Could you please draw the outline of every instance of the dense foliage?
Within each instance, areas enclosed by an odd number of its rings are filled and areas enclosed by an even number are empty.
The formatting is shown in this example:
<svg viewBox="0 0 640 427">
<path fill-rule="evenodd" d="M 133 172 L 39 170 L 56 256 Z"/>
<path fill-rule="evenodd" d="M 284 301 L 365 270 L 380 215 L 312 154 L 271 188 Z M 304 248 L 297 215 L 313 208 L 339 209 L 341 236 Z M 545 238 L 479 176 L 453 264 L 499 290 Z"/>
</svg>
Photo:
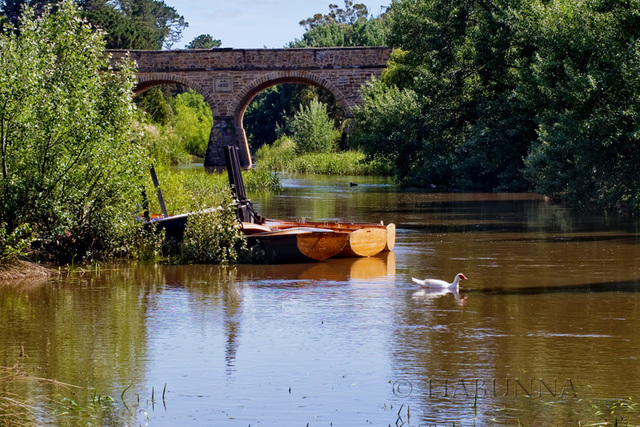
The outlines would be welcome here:
<svg viewBox="0 0 640 427">
<path fill-rule="evenodd" d="M 345 7 L 343 10 L 333 3 L 329 5 L 330 12 L 324 15 L 319 13 L 310 18 L 301 21 L 300 25 L 306 30 L 301 39 L 290 43 L 288 47 L 333 47 L 356 46 L 385 46 L 388 30 L 383 15 L 376 18 L 370 17 L 367 7 L 363 4 L 354 4 L 349 0 L 345 0 Z"/>
<path fill-rule="evenodd" d="M 401 50 L 394 52 L 393 61 L 382 81 L 375 83 L 365 91 L 366 106 L 356 112 L 359 144 L 372 156 L 386 156 L 397 164 L 399 178 L 409 185 L 448 187 L 505 189 L 515 190 L 524 188 L 525 182 L 519 170 L 531 139 L 535 136 L 533 117 L 513 94 L 518 82 L 511 74 L 511 67 L 521 54 L 517 48 L 517 35 L 514 31 L 515 20 L 509 14 L 509 2 L 411 0 L 394 2 L 389 13 L 391 44 Z M 394 121 L 402 124 L 396 129 L 393 125 Z"/>
<path fill-rule="evenodd" d="M 193 40 L 185 47 L 188 49 L 210 49 L 217 48 L 221 46 L 221 40 L 217 39 L 213 39 L 211 35 L 207 34 L 203 34 L 198 36 Z"/>
<path fill-rule="evenodd" d="M 325 104 L 320 103 L 316 98 L 307 106 L 301 105 L 298 111 L 288 121 L 288 128 L 295 143 L 297 154 L 314 153 L 323 153 L 335 151 L 337 135 L 334 129 L 334 123 L 328 116 Z"/>
<path fill-rule="evenodd" d="M 173 7 L 167 6 L 162 0 L 76 0 L 75 2 L 81 9 L 85 18 L 93 25 L 105 31 L 106 47 L 112 49 L 160 49 L 164 47 L 170 48 L 174 43 L 180 40 L 184 28 L 188 26 L 183 17 L 179 15 Z M 31 7 L 37 16 L 43 12 L 48 5 L 58 5 L 62 0 L 0 0 L 0 11 L 15 28 L 20 26 L 22 12 L 25 7 Z"/>
<path fill-rule="evenodd" d="M 47 8 L 37 20 L 29 10 L 25 13 L 19 33 L 0 34 L 0 199 L 0 224 L 5 224 L 7 236 L 27 223 L 48 251 L 62 260 L 126 251 L 122 244 L 135 229 L 132 213 L 139 196 L 146 162 L 144 152 L 137 143 L 138 135 L 133 126 L 135 112 L 130 101 L 134 78 L 132 63 L 121 63 L 117 73 L 109 71 L 101 34 L 95 32 L 81 19 L 73 1 L 63 1 L 54 14 Z"/>
<path fill-rule="evenodd" d="M 526 10 L 531 27 L 535 26 L 539 36 L 536 45 L 536 55 L 527 63 L 517 65 L 522 89 L 518 94 L 536 113 L 538 138 L 532 145 L 530 154 L 526 160 L 526 175 L 540 192 L 552 195 L 558 194 L 574 205 L 583 208 L 596 207 L 613 208 L 626 211 L 640 211 L 640 174 L 637 167 L 640 161 L 640 3 L 633 1 L 607 0 L 584 0 L 578 1 L 556 0 L 543 7 L 538 3 Z"/>
<path fill-rule="evenodd" d="M 640 4 L 634 1 L 586 0 L 527 0 L 486 2 L 479 0 L 395 0 L 387 16 L 391 27 L 389 39 L 395 49 L 391 64 L 381 80 L 372 83 L 363 91 L 364 105 L 356 111 L 357 141 L 369 157 L 393 162 L 400 180 L 406 184 L 449 188 L 509 190 L 533 189 L 548 194 L 559 195 L 576 205 L 638 211 L 640 207 L 637 172 L 633 170 L 637 162 L 639 93 L 638 57 L 640 50 Z"/>
<path fill-rule="evenodd" d="M 236 216 L 235 206 L 228 204 L 219 209 L 211 209 L 203 211 L 189 217 L 183 240 L 180 248 L 182 261 L 186 263 L 236 263 L 248 259 L 248 253 L 247 244 Z"/>
<path fill-rule="evenodd" d="M 138 105 L 146 113 L 139 116 L 140 123 L 144 123 L 145 141 L 155 164 L 171 164 L 175 165 L 191 163 L 194 157 L 199 158 L 204 157 L 213 123 L 212 111 L 202 96 L 191 89 L 172 95 L 164 96 L 159 88 L 150 89 L 151 96 L 142 99 Z"/>
</svg>

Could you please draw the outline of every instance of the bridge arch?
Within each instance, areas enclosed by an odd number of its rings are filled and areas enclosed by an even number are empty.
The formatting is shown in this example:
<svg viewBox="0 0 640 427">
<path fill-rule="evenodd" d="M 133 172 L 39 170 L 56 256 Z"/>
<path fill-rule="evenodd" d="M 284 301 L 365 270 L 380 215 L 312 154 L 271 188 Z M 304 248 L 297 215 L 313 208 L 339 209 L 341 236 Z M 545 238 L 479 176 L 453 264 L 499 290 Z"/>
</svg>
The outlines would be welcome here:
<svg viewBox="0 0 640 427">
<path fill-rule="evenodd" d="M 229 105 L 230 111 L 233 117 L 234 124 L 239 142 L 241 146 L 245 144 L 248 148 L 248 142 L 244 128 L 244 114 L 253 99 L 262 92 L 270 87 L 282 84 L 302 84 L 319 87 L 333 95 L 337 103 L 341 106 L 346 118 L 352 117 L 351 107 L 348 103 L 346 96 L 331 82 L 316 75 L 302 71 L 297 72 L 275 72 L 264 75 L 247 85 L 242 91 L 238 92 Z"/>
<path fill-rule="evenodd" d="M 197 82 L 185 77 L 178 75 L 174 75 L 163 73 L 151 73 L 139 76 L 138 76 L 136 85 L 133 91 L 135 97 L 154 87 L 165 85 L 179 84 L 188 87 L 203 96 L 205 100 L 212 110 L 213 114 L 215 114 L 214 108 L 216 107 L 211 93 Z"/>
<path fill-rule="evenodd" d="M 318 86 L 332 93 L 345 112 L 345 117 L 352 117 L 352 108 L 361 101 L 359 93 L 361 86 L 373 76 L 380 77 L 392 52 L 389 47 L 350 47 L 343 48 L 225 49 L 197 50 L 145 51 L 109 50 L 113 67 L 117 65 L 118 61 L 127 55 L 136 62 L 138 86 L 133 90 L 137 95 L 156 85 L 178 83 L 191 88 L 202 95 L 211 108 L 214 118 L 214 126 L 212 130 L 205 160 L 205 166 L 224 166 L 225 162 L 222 147 L 226 145 L 236 145 L 240 147 L 242 165 L 246 167 L 252 165 L 245 133 L 242 127 L 242 119 L 247 106 L 256 95 L 268 87 L 283 83 L 300 83 Z"/>
<path fill-rule="evenodd" d="M 258 94 L 270 87 L 282 84 L 303 84 L 320 87 L 333 95 L 338 103 L 343 109 L 346 117 L 352 117 L 351 108 L 346 97 L 339 88 L 335 86 L 332 82 L 313 74 L 302 71 L 297 72 L 275 72 L 264 75 L 247 85 L 242 91 L 238 92 L 230 104 L 230 108 L 234 115 L 243 114 L 250 103 Z"/>
</svg>

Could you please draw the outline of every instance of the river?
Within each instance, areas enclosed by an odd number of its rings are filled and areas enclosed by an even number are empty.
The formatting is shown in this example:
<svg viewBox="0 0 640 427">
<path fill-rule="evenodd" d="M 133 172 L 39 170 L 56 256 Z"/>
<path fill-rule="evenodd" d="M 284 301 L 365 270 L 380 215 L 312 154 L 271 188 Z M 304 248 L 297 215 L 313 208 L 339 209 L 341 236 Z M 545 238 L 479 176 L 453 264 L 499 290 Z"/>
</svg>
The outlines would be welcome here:
<svg viewBox="0 0 640 427">
<path fill-rule="evenodd" d="M 266 217 L 301 220 L 394 222 L 398 228 L 395 251 L 372 258 L 330 260 L 324 263 L 268 266 L 147 266 L 126 265 L 74 271 L 59 278 L 0 287 L 0 401 L 0 419 L 54 425 L 186 425 L 272 426 L 565 425 L 640 424 L 640 231 L 638 222 L 626 217 L 577 215 L 536 195 L 401 192 L 382 178 L 286 177 L 280 194 L 250 194 L 258 211 Z M 410 278 L 434 277 L 451 281 L 459 271 L 467 275 L 459 294 L 436 295 L 422 291 Z M 25 406 L 9 405 L 9 398 Z"/>
</svg>

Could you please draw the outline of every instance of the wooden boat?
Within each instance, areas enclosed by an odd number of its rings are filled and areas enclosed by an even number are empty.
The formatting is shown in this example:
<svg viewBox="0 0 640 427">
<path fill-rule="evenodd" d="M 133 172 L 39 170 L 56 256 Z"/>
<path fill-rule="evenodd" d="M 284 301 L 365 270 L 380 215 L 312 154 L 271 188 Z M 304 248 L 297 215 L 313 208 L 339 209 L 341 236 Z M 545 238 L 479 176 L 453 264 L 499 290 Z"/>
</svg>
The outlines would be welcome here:
<svg viewBox="0 0 640 427">
<path fill-rule="evenodd" d="M 282 220 L 266 219 L 256 212 L 251 202 L 246 196 L 246 191 L 243 183 L 238 156 L 238 148 L 233 146 L 224 146 L 224 150 L 229 180 L 232 191 L 237 204 L 237 215 L 242 224 L 243 232 L 254 241 L 260 235 L 267 237 L 273 235 L 269 233 L 281 232 L 312 228 L 317 232 L 321 231 L 345 234 L 347 238 L 346 244 L 333 256 L 344 257 L 368 257 L 376 255 L 384 251 L 391 251 L 395 243 L 395 224 L 354 223 L 299 222 Z"/>
<path fill-rule="evenodd" d="M 305 226 L 336 231 L 348 232 L 350 236 L 348 244 L 339 255 L 344 257 L 365 256 L 372 256 L 381 252 L 393 250 L 395 243 L 396 229 L 393 223 L 387 225 L 372 223 L 339 223 L 317 222 L 301 222 L 278 220 L 267 219 L 261 224 L 272 230 L 279 230 Z"/>
<path fill-rule="evenodd" d="M 253 262 L 276 263 L 289 263 L 323 261 L 340 253 L 348 243 L 349 233 L 324 229 L 305 227 L 298 227 L 281 230 L 252 232 L 246 235 L 248 246 L 252 253 Z"/>
<path fill-rule="evenodd" d="M 283 230 L 293 230 L 298 228 L 311 227 L 317 229 L 334 231 L 347 233 L 349 237 L 346 245 L 335 257 L 368 257 L 373 256 L 385 251 L 391 251 L 395 243 L 395 224 L 390 224 L 386 225 L 371 223 L 339 223 L 305 222 L 286 221 L 267 219 L 262 224 L 248 223 L 243 223 L 243 230 L 246 235 Z"/>
</svg>

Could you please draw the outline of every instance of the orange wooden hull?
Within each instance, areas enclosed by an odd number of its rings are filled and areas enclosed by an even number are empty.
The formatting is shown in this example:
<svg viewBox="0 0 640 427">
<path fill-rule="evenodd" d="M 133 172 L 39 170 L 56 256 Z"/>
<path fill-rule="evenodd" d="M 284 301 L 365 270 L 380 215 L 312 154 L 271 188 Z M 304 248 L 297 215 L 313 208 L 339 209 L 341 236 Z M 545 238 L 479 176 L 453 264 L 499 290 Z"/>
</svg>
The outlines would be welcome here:
<svg viewBox="0 0 640 427">
<path fill-rule="evenodd" d="M 302 227 L 271 231 L 253 232 L 247 232 L 251 227 L 244 227 L 249 247 L 252 251 L 254 262 L 277 263 L 288 263 L 322 261 L 337 255 L 346 247 L 349 239 L 349 233 L 316 228 Z"/>
<path fill-rule="evenodd" d="M 349 237 L 346 246 L 335 256 L 344 257 L 366 257 L 373 256 L 381 252 L 393 250 L 395 243 L 395 224 L 390 224 L 386 225 L 371 223 L 334 223 L 312 222 L 303 222 L 272 220 L 266 220 L 264 224 L 260 225 L 252 224 L 244 224 L 246 229 L 245 233 L 250 233 L 254 232 L 296 229 L 302 227 L 311 227 L 318 229 L 347 233 Z"/>
</svg>

